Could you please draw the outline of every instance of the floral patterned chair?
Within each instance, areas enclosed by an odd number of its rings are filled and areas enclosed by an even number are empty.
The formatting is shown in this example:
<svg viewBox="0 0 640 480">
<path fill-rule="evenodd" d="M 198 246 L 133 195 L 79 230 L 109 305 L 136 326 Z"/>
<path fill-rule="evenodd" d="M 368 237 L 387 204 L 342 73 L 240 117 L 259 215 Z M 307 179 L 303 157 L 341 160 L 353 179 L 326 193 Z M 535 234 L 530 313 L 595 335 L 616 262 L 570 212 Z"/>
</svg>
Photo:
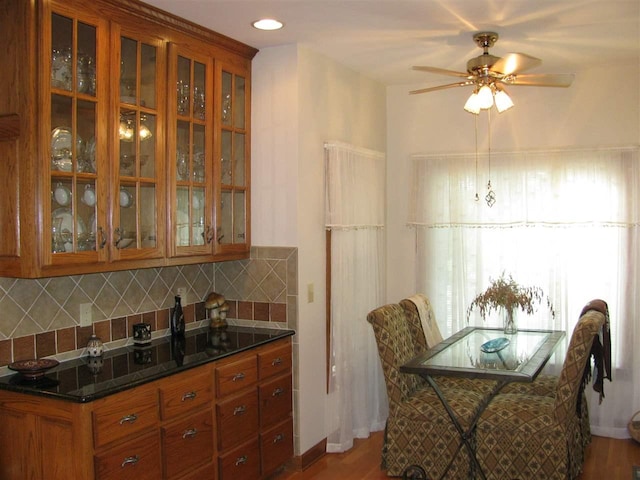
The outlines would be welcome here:
<svg viewBox="0 0 640 480">
<path fill-rule="evenodd" d="M 382 454 L 382 466 L 389 476 L 400 476 L 410 466 L 417 465 L 425 470 L 429 478 L 439 478 L 446 472 L 446 478 L 466 478 L 470 467 L 470 460 L 466 449 L 462 447 L 460 437 L 435 392 L 418 376 L 400 372 L 400 367 L 415 356 L 413 340 L 403 308 L 395 303 L 375 309 L 367 315 L 367 319 L 373 327 L 386 384 L 389 403 L 389 411 Z M 461 389 L 450 388 L 447 393 L 449 403 L 463 427 L 467 428 L 479 408 L 483 397 L 482 393 Z"/>
<path fill-rule="evenodd" d="M 476 428 L 477 456 L 488 479 L 502 480 L 507 479 L 575 479 L 581 471 L 584 459 L 584 440 L 581 431 L 581 420 L 576 414 L 579 398 L 583 395 L 585 371 L 589 364 L 592 344 L 605 322 L 605 314 L 595 310 L 588 310 L 581 317 L 573 332 L 560 376 L 556 385 L 554 396 L 511 393 L 497 395 L 483 413 Z"/>
</svg>

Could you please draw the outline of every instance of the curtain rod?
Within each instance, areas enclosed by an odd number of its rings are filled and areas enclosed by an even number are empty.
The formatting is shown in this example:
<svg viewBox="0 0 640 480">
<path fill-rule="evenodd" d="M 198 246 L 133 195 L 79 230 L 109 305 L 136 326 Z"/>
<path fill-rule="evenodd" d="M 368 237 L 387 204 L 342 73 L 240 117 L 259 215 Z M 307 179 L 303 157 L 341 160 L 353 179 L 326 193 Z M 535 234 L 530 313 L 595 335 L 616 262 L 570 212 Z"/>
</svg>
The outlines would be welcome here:
<svg viewBox="0 0 640 480">
<path fill-rule="evenodd" d="M 534 153 L 532 154 L 553 153 L 570 153 L 612 151 L 629 151 L 640 150 L 640 145 L 630 145 L 628 146 L 619 146 L 583 148 L 573 148 L 569 147 L 565 148 L 545 149 L 536 149 L 501 151 L 492 150 L 491 155 L 497 155 L 520 154 Z M 453 157 L 467 157 L 470 155 L 475 155 L 475 152 L 441 152 L 439 153 L 421 153 L 411 154 L 409 158 Z M 486 156 L 487 152 L 478 152 L 479 156 Z"/>
</svg>

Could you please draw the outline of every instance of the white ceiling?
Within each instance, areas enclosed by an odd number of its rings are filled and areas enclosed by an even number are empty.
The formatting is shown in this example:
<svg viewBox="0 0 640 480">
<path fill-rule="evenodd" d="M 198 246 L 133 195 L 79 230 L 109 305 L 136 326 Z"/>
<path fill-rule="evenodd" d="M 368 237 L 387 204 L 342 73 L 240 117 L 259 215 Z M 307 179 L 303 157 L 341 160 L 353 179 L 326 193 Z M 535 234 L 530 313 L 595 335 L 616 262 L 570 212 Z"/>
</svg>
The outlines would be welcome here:
<svg viewBox="0 0 640 480">
<path fill-rule="evenodd" d="M 498 32 L 500 39 L 490 52 L 498 57 L 510 52 L 521 52 L 543 59 L 542 65 L 527 73 L 574 73 L 589 64 L 605 65 L 617 62 L 638 62 L 640 55 L 640 0 L 143 0 L 150 4 L 257 48 L 299 43 L 387 85 L 416 83 L 431 86 L 451 82 L 451 78 L 412 70 L 411 65 L 426 65 L 461 71 L 466 70 L 466 61 L 482 52 L 472 41 L 472 33 L 486 30 Z M 263 32 L 252 28 L 251 22 L 262 17 L 274 17 L 286 23 L 281 31 Z"/>
</svg>

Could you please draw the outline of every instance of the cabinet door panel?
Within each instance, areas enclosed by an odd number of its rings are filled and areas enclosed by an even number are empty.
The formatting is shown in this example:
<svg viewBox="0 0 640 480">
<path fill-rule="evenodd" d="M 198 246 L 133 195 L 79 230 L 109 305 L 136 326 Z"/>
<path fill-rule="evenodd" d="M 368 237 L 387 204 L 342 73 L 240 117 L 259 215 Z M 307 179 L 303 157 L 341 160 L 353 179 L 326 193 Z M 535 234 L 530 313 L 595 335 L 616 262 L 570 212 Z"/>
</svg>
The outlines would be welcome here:
<svg viewBox="0 0 640 480">
<path fill-rule="evenodd" d="M 209 409 L 162 428 L 162 437 L 164 469 L 166 478 L 172 479 L 187 471 L 211 461 L 213 454 L 213 424 L 212 411 Z"/>
<path fill-rule="evenodd" d="M 162 478 L 161 466 L 160 443 L 158 439 L 158 434 L 155 432 L 151 434 L 139 437 L 120 446 L 97 453 L 94 458 L 96 480 L 120 480 L 124 479 L 149 480 L 157 480 Z"/>
<path fill-rule="evenodd" d="M 258 397 L 257 390 L 252 390 L 245 394 L 232 398 L 220 403 L 216 407 L 216 418 L 218 429 L 218 448 L 223 449 L 233 447 L 243 441 L 257 435 L 259 428 L 259 416 Z"/>
<path fill-rule="evenodd" d="M 256 439 L 222 455 L 219 460 L 219 480 L 254 480 L 260 478 L 261 465 L 260 464 L 260 450 L 258 440 Z"/>
</svg>

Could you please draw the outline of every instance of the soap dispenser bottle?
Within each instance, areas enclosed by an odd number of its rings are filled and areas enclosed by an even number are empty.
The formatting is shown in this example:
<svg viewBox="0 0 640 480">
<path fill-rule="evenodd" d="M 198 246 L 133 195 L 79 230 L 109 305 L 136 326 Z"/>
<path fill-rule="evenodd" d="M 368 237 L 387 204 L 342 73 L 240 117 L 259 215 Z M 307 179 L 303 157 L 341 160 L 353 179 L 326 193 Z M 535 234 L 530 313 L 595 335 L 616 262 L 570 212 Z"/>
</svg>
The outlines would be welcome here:
<svg viewBox="0 0 640 480">
<path fill-rule="evenodd" d="M 185 331 L 185 327 L 184 316 L 181 304 L 181 296 L 175 296 L 175 304 L 171 316 L 171 332 L 172 336 L 183 336 Z"/>
</svg>

